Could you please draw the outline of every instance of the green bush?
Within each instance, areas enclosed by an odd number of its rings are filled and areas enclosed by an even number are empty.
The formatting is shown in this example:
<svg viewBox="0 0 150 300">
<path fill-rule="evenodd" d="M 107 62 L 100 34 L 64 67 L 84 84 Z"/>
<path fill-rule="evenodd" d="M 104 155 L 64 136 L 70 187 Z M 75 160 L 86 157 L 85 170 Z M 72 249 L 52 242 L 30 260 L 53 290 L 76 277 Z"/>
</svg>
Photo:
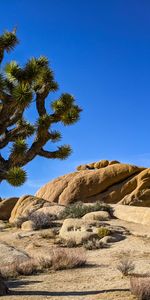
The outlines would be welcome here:
<svg viewBox="0 0 150 300">
<path fill-rule="evenodd" d="M 99 211 L 106 211 L 110 212 L 110 206 L 102 202 L 96 202 L 95 204 L 91 205 L 85 205 L 84 203 L 80 202 L 76 202 L 76 203 L 68 205 L 59 215 L 59 219 L 74 218 L 80 218 L 84 216 L 86 214 L 90 212 Z"/>
<path fill-rule="evenodd" d="M 98 228 L 97 236 L 98 235 L 100 239 L 111 234 L 111 231 L 107 228 L 105 227 L 102 227 Z"/>
</svg>

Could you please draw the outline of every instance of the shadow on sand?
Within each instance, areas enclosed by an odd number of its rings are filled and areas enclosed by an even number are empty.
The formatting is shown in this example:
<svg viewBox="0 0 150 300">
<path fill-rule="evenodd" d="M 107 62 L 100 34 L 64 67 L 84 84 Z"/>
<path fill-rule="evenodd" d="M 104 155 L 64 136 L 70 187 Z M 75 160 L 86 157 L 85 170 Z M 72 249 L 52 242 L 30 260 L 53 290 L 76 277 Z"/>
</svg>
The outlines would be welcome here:
<svg viewBox="0 0 150 300">
<path fill-rule="evenodd" d="M 14 281 L 10 281 L 8 285 L 10 289 L 10 292 L 9 295 L 22 296 L 51 296 L 55 297 L 74 296 L 86 296 L 99 294 L 106 293 L 120 292 L 124 291 L 125 292 L 130 290 L 128 289 L 115 289 L 101 290 L 97 290 L 79 291 L 60 291 L 56 292 L 50 291 L 36 290 L 38 291 L 24 290 L 16 290 L 14 289 L 20 287 L 22 288 L 23 286 L 32 284 L 41 283 L 42 286 L 42 281 L 30 281 L 24 280 L 18 281 L 20 280 L 16 280 Z M 11 289 L 12 287 L 13 289 L 12 291 Z"/>
</svg>

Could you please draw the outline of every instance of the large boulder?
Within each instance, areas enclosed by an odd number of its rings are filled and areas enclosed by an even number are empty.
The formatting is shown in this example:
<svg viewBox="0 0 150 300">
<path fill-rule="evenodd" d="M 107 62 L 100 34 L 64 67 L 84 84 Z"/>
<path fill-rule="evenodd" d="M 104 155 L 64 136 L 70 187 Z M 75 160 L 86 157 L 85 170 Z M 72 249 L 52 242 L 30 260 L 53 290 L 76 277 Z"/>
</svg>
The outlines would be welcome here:
<svg viewBox="0 0 150 300">
<path fill-rule="evenodd" d="M 134 185 L 134 188 L 130 194 L 128 193 L 124 196 L 120 202 L 120 204 L 131 205 L 142 206 L 146 206 L 150 207 L 150 170 L 149 168 L 145 170 L 144 170 L 141 172 L 131 180 L 128 182 L 128 186 Z"/>
<path fill-rule="evenodd" d="M 17 249 L 13 247 L 2 242 L 0 242 L 0 267 L 3 267 L 13 263 L 16 263 L 17 261 L 22 262 L 28 260 L 29 258 L 28 254 L 23 251 Z"/>
<path fill-rule="evenodd" d="M 36 196 L 44 199 L 51 202 L 55 202 L 63 205 L 67 205 L 74 202 L 78 201 L 87 202 L 104 201 L 110 203 L 116 203 L 122 199 L 126 194 L 126 188 L 124 193 L 122 192 L 122 188 L 124 184 L 133 177 L 145 169 L 136 166 L 125 164 L 117 163 L 108 165 L 99 169 L 87 170 L 83 170 L 60 177 L 48 183 L 41 188 L 37 191 Z M 129 184 L 127 191 L 132 192 L 136 184 L 132 183 L 131 188 Z M 114 191 L 113 187 L 117 188 L 114 197 Z M 118 186 L 119 184 L 119 193 L 118 190 Z M 111 194 L 111 197 L 108 196 Z M 104 164 L 105 166 L 106 160 Z"/>
<path fill-rule="evenodd" d="M 77 245 L 81 244 L 91 238 L 97 237 L 98 239 L 97 231 L 97 227 L 101 226 L 99 225 L 100 223 L 92 221 L 86 221 L 82 219 L 75 219 L 71 218 L 69 219 L 65 219 L 62 226 L 60 230 L 59 237 L 65 241 L 69 242 L 73 242 Z"/>
<path fill-rule="evenodd" d="M 29 218 L 30 215 L 39 209 L 43 207 L 45 206 L 43 205 L 51 205 L 45 200 L 44 199 L 29 195 L 25 195 L 20 198 L 19 199 L 16 204 L 11 213 L 11 215 L 9 221 L 9 222 L 13 224 L 16 224 L 21 221 L 20 220 L 21 218 L 25 220 Z"/>
<path fill-rule="evenodd" d="M 13 198 L 9 198 L 2 201 L 0 201 L 0 220 L 9 220 L 11 213 L 19 198 L 15 197 L 11 197 Z"/>
<path fill-rule="evenodd" d="M 150 208 L 146 207 L 141 207 L 133 206 L 121 205 L 117 204 L 113 206 L 113 215 L 117 218 L 125 221 L 137 223 L 145 225 L 150 225 Z"/>
</svg>

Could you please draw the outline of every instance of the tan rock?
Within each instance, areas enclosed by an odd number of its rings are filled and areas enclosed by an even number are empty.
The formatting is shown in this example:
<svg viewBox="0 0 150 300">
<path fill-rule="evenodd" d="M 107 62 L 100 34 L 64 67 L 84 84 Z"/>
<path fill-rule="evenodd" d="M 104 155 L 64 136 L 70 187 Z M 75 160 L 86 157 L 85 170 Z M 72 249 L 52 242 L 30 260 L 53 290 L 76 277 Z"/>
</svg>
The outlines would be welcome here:
<svg viewBox="0 0 150 300">
<path fill-rule="evenodd" d="M 102 221 L 106 221 L 110 219 L 110 214 L 106 211 L 94 211 L 96 212 L 91 212 L 86 214 L 81 218 L 84 220 L 95 220 Z"/>
<path fill-rule="evenodd" d="M 118 205 L 118 204 L 113 206 L 113 215 L 117 218 L 126 221 L 130 222 L 139 223 L 145 225 L 150 225 L 150 208 L 146 207 L 129 206 L 127 205 Z"/>
<path fill-rule="evenodd" d="M 97 232 L 97 228 L 99 225 L 99 223 L 98 222 L 90 221 L 86 221 L 82 219 L 75 219 L 69 218 L 71 219 L 65 219 L 59 233 L 60 238 L 66 241 L 71 241 L 77 244 L 77 245 L 81 244 L 85 241 L 92 237 L 97 237 L 98 239 Z"/>
<path fill-rule="evenodd" d="M 103 168 L 107 166 L 108 166 L 109 162 L 108 160 L 102 160 L 98 162 L 97 161 L 94 165 L 94 168 L 101 169 L 99 168 Z"/>
<path fill-rule="evenodd" d="M 30 220 L 23 222 L 21 226 L 21 229 L 25 231 L 34 231 L 36 228 L 34 222 Z"/>
<path fill-rule="evenodd" d="M 124 196 L 120 202 L 120 204 L 132 205 L 141 206 L 145 206 L 150 207 L 150 170 L 149 168 L 145 170 L 144 170 L 128 183 L 128 184 L 133 185 L 133 181 L 134 183 L 134 188 L 130 194 L 128 193 Z"/>
<path fill-rule="evenodd" d="M 109 165 L 117 164 L 121 163 L 120 162 L 116 160 L 111 160 L 113 161 L 109 161 Z"/>
<path fill-rule="evenodd" d="M 78 171 L 73 173 L 67 174 L 68 175 L 61 176 L 53 180 L 42 187 L 36 192 L 35 196 L 40 197 L 48 201 L 58 203 L 58 200 L 60 195 L 67 187 L 70 181 L 75 177 L 79 175 Z"/>
<path fill-rule="evenodd" d="M 87 170 L 87 164 L 83 164 L 85 165 L 80 165 L 76 168 L 78 171 Z"/>
<path fill-rule="evenodd" d="M 16 204 L 11 213 L 11 215 L 9 221 L 9 222 L 13 224 L 13 223 L 17 223 L 20 218 L 24 218 L 29 216 L 30 215 L 34 212 L 36 211 L 45 205 L 49 205 L 46 200 L 33 196 L 29 195 L 25 195 L 20 198 L 19 199 Z"/>
<path fill-rule="evenodd" d="M 115 164 L 96 170 L 86 170 L 66 175 L 59 178 L 48 183 L 39 190 L 36 194 L 37 197 L 41 197 L 46 200 L 52 202 L 56 202 L 63 205 L 67 205 L 76 201 L 89 202 L 94 202 L 102 199 L 101 194 L 110 188 L 112 188 L 112 194 L 113 192 L 113 186 L 128 179 L 142 171 L 143 169 L 136 166 L 129 165 L 125 164 Z M 118 202 L 117 194 L 116 196 L 115 203 Z"/>
<path fill-rule="evenodd" d="M 42 213 L 51 215 L 55 217 L 56 218 L 58 217 L 60 213 L 64 210 L 65 207 L 62 205 L 55 205 L 57 204 L 46 207 L 43 207 L 37 210 L 36 213 L 40 213 L 38 214 Z"/>
<path fill-rule="evenodd" d="M 29 257 L 24 251 L 22 251 L 17 249 L 4 243 L 0 242 L 0 266 L 4 267 L 6 265 L 11 264 L 17 261 L 22 262 L 30 258 Z"/>
<path fill-rule="evenodd" d="M 11 197 L 13 198 L 9 198 L 4 200 L 0 202 L 0 220 L 9 220 L 11 213 L 19 198 L 15 197 Z"/>
</svg>

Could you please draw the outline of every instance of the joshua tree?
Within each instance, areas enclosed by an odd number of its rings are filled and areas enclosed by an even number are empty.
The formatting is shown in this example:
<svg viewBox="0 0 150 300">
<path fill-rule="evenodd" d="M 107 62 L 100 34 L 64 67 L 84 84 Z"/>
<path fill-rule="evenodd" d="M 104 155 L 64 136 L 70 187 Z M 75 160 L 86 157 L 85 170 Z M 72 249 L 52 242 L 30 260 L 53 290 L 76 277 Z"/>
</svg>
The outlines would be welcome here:
<svg viewBox="0 0 150 300">
<path fill-rule="evenodd" d="M 12 51 L 18 42 L 15 30 L 12 32 L 4 32 L 0 37 L 0 64 L 1 68 L 0 77 L 0 149 L 3 150 L 7 148 L 7 151 L 3 151 L 3 153 L 9 152 L 8 158 L 0 153 L 0 181 L 5 180 L 14 186 L 18 186 L 24 183 L 26 179 L 26 172 L 21 168 L 37 156 L 40 156 L 53 159 L 65 159 L 71 154 L 71 147 L 68 145 L 59 146 L 55 151 L 48 151 L 44 149 L 44 145 L 49 141 L 52 142 L 56 142 L 61 139 L 61 135 L 59 131 L 52 130 L 53 125 L 60 122 L 65 125 L 70 125 L 74 123 L 78 120 L 81 111 L 80 107 L 76 104 L 73 96 L 67 93 L 62 94 L 58 99 L 50 103 L 49 112 L 46 109 L 45 103 L 49 94 L 58 90 L 58 85 L 54 78 L 54 76 L 46 57 L 30 58 L 23 68 L 16 61 L 12 61 L 4 66 L 2 65 L 5 53 Z M 37 120 L 32 124 L 27 120 L 25 118 L 25 111 L 35 105 L 37 113 Z M 27 145 L 27 140 L 30 137 L 29 141 Z"/>
</svg>

